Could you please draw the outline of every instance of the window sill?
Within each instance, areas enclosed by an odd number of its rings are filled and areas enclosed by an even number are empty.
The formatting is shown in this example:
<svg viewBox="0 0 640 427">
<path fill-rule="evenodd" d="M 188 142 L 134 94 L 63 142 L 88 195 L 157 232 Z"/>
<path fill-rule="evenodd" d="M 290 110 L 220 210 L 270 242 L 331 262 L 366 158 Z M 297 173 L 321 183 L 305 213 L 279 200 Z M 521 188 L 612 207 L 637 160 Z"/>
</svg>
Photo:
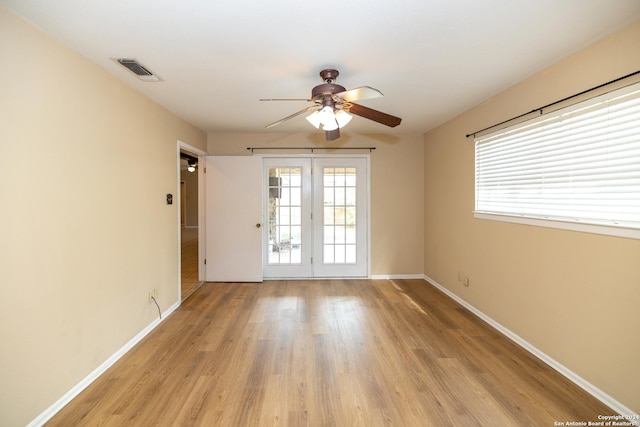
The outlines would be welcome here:
<svg viewBox="0 0 640 427">
<path fill-rule="evenodd" d="M 593 224 L 552 219 L 529 217 L 514 215 L 500 214 L 474 211 L 474 217 L 478 219 L 482 219 L 527 225 L 589 233 L 635 239 L 640 239 L 640 229 L 609 225 Z"/>
</svg>

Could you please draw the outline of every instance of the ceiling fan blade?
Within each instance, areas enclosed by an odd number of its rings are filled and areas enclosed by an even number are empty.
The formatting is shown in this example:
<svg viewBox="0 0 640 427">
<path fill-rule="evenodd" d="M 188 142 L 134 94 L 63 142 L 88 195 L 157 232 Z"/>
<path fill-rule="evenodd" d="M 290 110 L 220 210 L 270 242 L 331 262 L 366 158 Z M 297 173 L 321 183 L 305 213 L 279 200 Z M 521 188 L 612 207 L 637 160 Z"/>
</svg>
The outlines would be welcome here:
<svg viewBox="0 0 640 427">
<path fill-rule="evenodd" d="M 350 102 L 366 99 L 369 99 L 383 97 L 384 95 L 378 90 L 368 86 L 360 87 L 345 91 L 334 94 L 334 95 L 345 101 Z"/>
<path fill-rule="evenodd" d="M 281 123 L 310 111 L 318 108 L 317 105 L 313 105 L 305 108 L 297 112 L 277 121 L 266 126 L 265 128 L 270 128 L 275 126 Z"/>
<path fill-rule="evenodd" d="M 342 109 L 348 112 L 374 121 L 385 125 L 391 127 L 395 127 L 400 124 L 402 119 L 361 105 L 353 103 L 347 103 L 342 105 Z"/>
<path fill-rule="evenodd" d="M 339 138 L 340 136 L 340 131 L 338 127 L 337 129 L 329 131 L 325 131 L 326 142 L 327 141 L 333 141 Z"/>
</svg>

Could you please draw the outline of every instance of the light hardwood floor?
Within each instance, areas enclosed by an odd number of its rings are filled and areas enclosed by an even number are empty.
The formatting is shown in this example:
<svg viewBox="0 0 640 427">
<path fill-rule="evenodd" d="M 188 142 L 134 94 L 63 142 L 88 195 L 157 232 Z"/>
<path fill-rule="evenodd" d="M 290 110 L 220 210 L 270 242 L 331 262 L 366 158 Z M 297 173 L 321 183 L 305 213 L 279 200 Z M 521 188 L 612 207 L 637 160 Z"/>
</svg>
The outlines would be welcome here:
<svg viewBox="0 0 640 427">
<path fill-rule="evenodd" d="M 190 296 L 201 284 L 198 279 L 198 228 L 181 228 L 181 296 L 183 300 Z"/>
<path fill-rule="evenodd" d="M 204 283 L 181 307 L 51 420 L 50 426 L 90 425 L 233 426 L 553 426 L 555 421 L 597 421 L 597 416 L 614 412 L 422 280 L 334 280 L 330 281 L 272 281 L 261 283 Z"/>
</svg>

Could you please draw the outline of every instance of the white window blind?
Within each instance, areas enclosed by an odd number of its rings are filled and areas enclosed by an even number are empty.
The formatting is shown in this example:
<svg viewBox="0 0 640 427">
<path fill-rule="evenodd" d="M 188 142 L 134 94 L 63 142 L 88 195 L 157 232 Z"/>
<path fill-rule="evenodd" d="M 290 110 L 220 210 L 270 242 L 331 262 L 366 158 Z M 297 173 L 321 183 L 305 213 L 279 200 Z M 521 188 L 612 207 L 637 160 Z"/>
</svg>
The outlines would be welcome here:
<svg viewBox="0 0 640 427">
<path fill-rule="evenodd" d="M 635 84 L 481 137 L 475 139 L 476 169 L 476 213 L 481 213 L 529 217 L 640 229 L 640 84 Z"/>
</svg>

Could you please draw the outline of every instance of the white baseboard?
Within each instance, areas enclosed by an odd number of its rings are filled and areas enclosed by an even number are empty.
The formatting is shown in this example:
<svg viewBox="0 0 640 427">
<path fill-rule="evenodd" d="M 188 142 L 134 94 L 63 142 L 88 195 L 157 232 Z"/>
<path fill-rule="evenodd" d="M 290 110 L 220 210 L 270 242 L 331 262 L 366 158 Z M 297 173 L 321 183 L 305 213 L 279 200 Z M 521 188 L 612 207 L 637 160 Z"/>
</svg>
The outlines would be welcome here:
<svg viewBox="0 0 640 427">
<path fill-rule="evenodd" d="M 370 278 L 376 280 L 389 280 L 414 279 L 424 279 L 424 275 L 422 274 L 400 274 L 398 275 L 371 275 Z"/>
<path fill-rule="evenodd" d="M 263 279 L 264 281 L 275 280 L 331 280 L 360 279 L 367 278 L 375 280 L 385 280 L 418 279 L 423 280 L 425 276 L 422 273 L 418 274 L 410 274 L 388 275 L 371 275 L 367 277 L 324 277 L 296 278 L 278 277 L 264 277 Z"/>
<path fill-rule="evenodd" d="M 638 415 L 621 403 L 565 366 L 555 360 L 510 330 L 494 320 L 428 276 L 424 275 L 422 278 L 454 300 L 478 317 L 521 347 L 541 360 L 555 370 L 619 414 L 624 415 L 637 417 Z"/>
<path fill-rule="evenodd" d="M 30 422 L 26 427 L 39 427 L 43 425 L 94 381 L 125 354 L 161 323 L 169 315 L 180 306 L 180 302 L 177 302 L 162 313 L 162 319 L 156 319 L 135 336 L 121 348 L 65 394 L 61 398 Z"/>
</svg>

